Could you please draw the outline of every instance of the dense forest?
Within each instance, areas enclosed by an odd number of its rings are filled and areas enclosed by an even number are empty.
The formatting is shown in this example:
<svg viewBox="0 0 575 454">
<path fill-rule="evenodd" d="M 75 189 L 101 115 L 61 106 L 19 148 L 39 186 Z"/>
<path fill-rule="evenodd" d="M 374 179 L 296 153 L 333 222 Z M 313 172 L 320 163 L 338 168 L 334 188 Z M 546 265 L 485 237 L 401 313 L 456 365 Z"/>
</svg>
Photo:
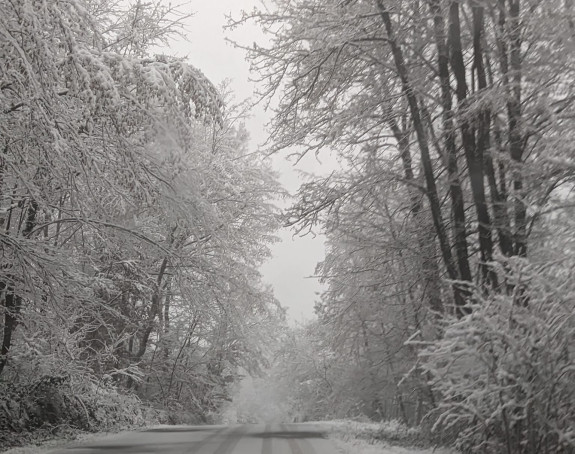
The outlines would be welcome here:
<svg viewBox="0 0 575 454">
<path fill-rule="evenodd" d="M 266 150 L 251 151 L 243 120 L 246 105 L 236 104 L 227 86 L 216 86 L 188 61 L 155 52 L 181 31 L 185 17 L 165 2 L 104 0 L 0 0 L 0 443 L 11 443 L 25 432 L 68 426 L 96 430 L 126 423 L 214 421 L 225 415 L 238 422 L 278 419 L 292 421 L 362 418 L 378 421 L 396 419 L 408 426 L 420 426 L 433 442 L 455 445 L 462 453 L 575 453 L 575 7 L 571 0 L 272 0 L 229 20 L 229 29 L 256 23 L 270 40 L 238 47 L 246 53 L 259 84 L 259 102 L 274 109 Z M 259 270 L 282 224 L 301 234 L 320 231 L 327 239 L 326 257 L 316 269 L 326 289 L 316 303 L 317 321 L 289 329 L 283 309 L 262 282 Z M 292 206 L 283 213 L 274 205 L 283 192 L 265 156 L 287 152 L 294 156 L 335 154 L 342 169 L 303 183 Z"/>
<path fill-rule="evenodd" d="M 1 0 L 0 5 L 0 281 L 1 300 L 0 405 L 0 439 L 19 437 L 28 430 L 66 425 L 92 429 L 111 427 L 117 422 L 146 421 L 141 405 L 190 413 L 196 421 L 206 421 L 229 397 L 228 386 L 236 380 L 240 369 L 254 373 L 266 364 L 266 350 L 272 343 L 271 330 L 284 319 L 284 312 L 261 282 L 258 267 L 267 254 L 280 218 L 272 200 L 282 191 L 264 158 L 248 149 L 248 136 L 241 119 L 246 106 L 236 105 L 226 86 L 216 87 L 188 61 L 152 52 L 180 31 L 184 16 L 163 2 L 96 0 Z"/>
<path fill-rule="evenodd" d="M 333 153 L 342 161 L 342 170 L 304 184 L 284 221 L 300 232 L 321 231 L 327 236 L 329 250 L 317 270 L 327 287 L 316 307 L 318 320 L 287 337 L 276 359 L 272 381 L 295 403 L 291 410 L 302 418 L 319 419 L 365 415 L 373 419 L 398 418 L 410 425 L 422 424 L 444 441 L 454 441 L 462 452 L 551 453 L 575 451 L 575 267 L 575 218 L 573 193 L 575 176 L 575 14 L 572 0 L 276 0 L 232 20 L 231 27 L 254 22 L 267 32 L 271 42 L 245 47 L 261 86 L 261 97 L 277 105 L 270 130 L 270 152 L 288 150 L 299 155 Z"/>
</svg>

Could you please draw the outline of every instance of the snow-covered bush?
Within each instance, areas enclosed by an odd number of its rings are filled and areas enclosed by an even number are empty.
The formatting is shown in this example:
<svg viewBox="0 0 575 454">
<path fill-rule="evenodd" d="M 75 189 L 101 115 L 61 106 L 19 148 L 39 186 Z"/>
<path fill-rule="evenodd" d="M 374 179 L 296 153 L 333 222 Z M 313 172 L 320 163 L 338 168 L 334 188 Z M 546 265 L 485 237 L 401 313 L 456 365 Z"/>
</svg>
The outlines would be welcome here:
<svg viewBox="0 0 575 454">
<path fill-rule="evenodd" d="M 0 381 L 0 451 L 8 447 L 26 443 L 39 441 L 56 435 L 60 436 L 80 431 L 111 431 L 131 427 L 137 427 L 164 422 L 160 411 L 144 406 L 137 397 L 111 385 L 95 386 L 90 382 L 83 384 L 77 381 L 78 377 L 67 375 L 46 375 L 39 377 L 31 378 L 26 382 L 15 383 Z"/>
<path fill-rule="evenodd" d="M 399 420 L 394 419 L 378 422 L 374 422 L 366 420 L 337 420 L 329 422 L 329 427 L 331 432 L 337 434 L 340 438 L 349 439 L 363 439 L 372 442 L 379 440 L 405 445 L 406 444 L 412 446 L 421 443 L 421 434 L 418 428 L 409 427 Z"/>
<path fill-rule="evenodd" d="M 441 395 L 438 407 L 430 416 L 433 423 L 433 431 L 444 433 L 456 433 L 456 445 L 463 453 L 575 453 L 575 296 L 571 273 L 564 268 L 554 267 L 543 269 L 520 263 L 513 266 L 513 276 L 521 276 L 512 282 L 507 280 L 507 292 L 486 297 L 477 297 L 478 303 L 469 316 L 448 321 L 443 338 L 435 342 L 421 353 L 424 368 L 429 374 L 432 387 Z"/>
</svg>

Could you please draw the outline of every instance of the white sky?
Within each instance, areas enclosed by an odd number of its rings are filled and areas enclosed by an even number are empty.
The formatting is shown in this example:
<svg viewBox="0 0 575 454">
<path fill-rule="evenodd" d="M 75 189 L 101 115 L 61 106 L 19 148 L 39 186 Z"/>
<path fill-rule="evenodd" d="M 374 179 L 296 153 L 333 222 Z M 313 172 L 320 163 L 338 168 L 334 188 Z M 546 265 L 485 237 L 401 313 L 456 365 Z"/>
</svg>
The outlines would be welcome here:
<svg viewBox="0 0 575 454">
<path fill-rule="evenodd" d="M 223 30 L 226 13 L 238 18 L 241 9 L 248 11 L 261 4 L 260 0 L 192 0 L 183 4 L 182 10 L 186 12 L 194 11 L 195 15 L 187 21 L 187 42 L 180 41 L 171 46 L 171 53 L 180 56 L 185 56 L 215 84 L 227 79 L 231 79 L 231 87 L 238 101 L 253 96 L 254 86 L 249 80 L 249 65 L 245 60 L 244 53 L 224 40 L 226 36 L 244 44 L 250 45 L 255 41 L 261 42 L 262 35 L 257 28 L 246 26 L 231 32 Z M 286 229 L 279 232 L 280 242 L 272 247 L 273 258 L 262 267 L 264 281 L 272 285 L 276 297 L 284 307 L 288 308 L 288 316 L 292 322 L 306 320 L 313 317 L 313 305 L 322 289 L 317 279 L 313 278 L 316 264 L 324 258 L 324 245 L 322 236 L 293 237 L 293 233 Z M 283 156 L 276 156 L 273 160 L 274 167 L 280 172 L 280 181 L 290 193 L 295 193 L 301 182 L 299 174 Z M 257 108 L 252 113 L 252 117 L 245 123 L 252 138 L 252 147 L 262 144 L 267 138 L 264 126 L 270 115 L 261 108 Z M 309 172 L 317 173 L 322 172 L 322 165 L 310 157 L 296 168 Z"/>
</svg>

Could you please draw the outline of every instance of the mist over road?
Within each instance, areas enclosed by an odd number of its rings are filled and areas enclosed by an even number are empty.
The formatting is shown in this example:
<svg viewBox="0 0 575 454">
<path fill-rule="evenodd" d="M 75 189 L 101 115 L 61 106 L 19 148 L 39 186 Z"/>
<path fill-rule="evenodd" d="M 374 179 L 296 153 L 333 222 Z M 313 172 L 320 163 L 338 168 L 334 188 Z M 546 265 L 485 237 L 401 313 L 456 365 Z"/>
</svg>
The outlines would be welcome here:
<svg viewBox="0 0 575 454">
<path fill-rule="evenodd" d="M 175 454 L 316 454 L 331 454 L 337 451 L 327 438 L 325 429 L 319 424 L 303 423 L 297 424 L 241 425 L 233 426 L 165 426 L 142 431 L 125 433 L 49 451 L 47 454 L 144 454 L 150 453 Z"/>
</svg>

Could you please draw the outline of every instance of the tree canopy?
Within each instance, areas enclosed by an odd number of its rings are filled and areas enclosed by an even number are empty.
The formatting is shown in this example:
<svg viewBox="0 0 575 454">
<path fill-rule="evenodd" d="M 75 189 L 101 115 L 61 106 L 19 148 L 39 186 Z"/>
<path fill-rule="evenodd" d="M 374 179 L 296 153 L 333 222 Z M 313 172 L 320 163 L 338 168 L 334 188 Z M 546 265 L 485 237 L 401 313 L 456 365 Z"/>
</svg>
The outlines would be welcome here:
<svg viewBox="0 0 575 454">
<path fill-rule="evenodd" d="M 270 151 L 290 150 L 299 154 L 335 152 L 344 164 L 343 170 L 301 186 L 298 200 L 287 214 L 287 222 L 304 233 L 311 226 L 324 232 L 328 241 L 327 257 L 317 268 L 328 288 L 317 307 L 323 342 L 335 355 L 348 357 L 371 391 L 356 399 L 362 405 L 345 411 L 384 417 L 397 414 L 408 423 L 418 423 L 425 413 L 434 430 L 458 434 L 458 445 L 468 453 L 489 449 L 500 452 L 570 452 L 575 442 L 565 422 L 573 419 L 573 405 L 562 406 L 552 415 L 534 406 L 537 395 L 554 402 L 572 401 L 574 386 L 554 380 L 554 390 L 534 383 L 533 372 L 542 366 L 537 352 L 547 349 L 553 370 L 562 376 L 571 375 L 572 357 L 564 348 L 573 341 L 573 302 L 568 278 L 573 269 L 572 249 L 565 229 L 572 217 L 574 102 L 574 15 L 572 1 L 460 0 L 275 0 L 232 21 L 232 27 L 252 20 L 268 33 L 270 41 L 245 48 L 261 84 L 261 99 L 278 101 L 272 124 Z M 562 345 L 541 344 L 539 328 L 558 333 Z M 487 365 L 479 370 L 456 367 L 459 354 Z M 355 393 L 356 378 L 335 388 Z M 519 339 L 538 347 L 518 353 Z M 562 289 L 560 295 L 541 285 L 546 281 Z M 333 392 L 341 402 L 342 392 Z"/>
<path fill-rule="evenodd" d="M 272 202 L 281 190 L 265 157 L 251 152 L 239 110 L 226 86 L 216 87 L 200 70 L 181 58 L 152 54 L 154 47 L 180 31 L 183 17 L 175 9 L 160 2 L 92 0 L 0 1 L 0 293 L 2 325 L 0 376 L 4 383 L 30 383 L 45 377 L 68 376 L 77 394 L 86 395 L 109 386 L 134 392 L 147 401 L 188 410 L 205 417 L 227 399 L 228 387 L 236 378 L 239 365 L 254 372 L 265 364 L 265 347 L 276 324 L 281 324 L 285 314 L 269 290 L 263 286 L 258 268 L 267 255 L 280 219 Z"/>
</svg>

